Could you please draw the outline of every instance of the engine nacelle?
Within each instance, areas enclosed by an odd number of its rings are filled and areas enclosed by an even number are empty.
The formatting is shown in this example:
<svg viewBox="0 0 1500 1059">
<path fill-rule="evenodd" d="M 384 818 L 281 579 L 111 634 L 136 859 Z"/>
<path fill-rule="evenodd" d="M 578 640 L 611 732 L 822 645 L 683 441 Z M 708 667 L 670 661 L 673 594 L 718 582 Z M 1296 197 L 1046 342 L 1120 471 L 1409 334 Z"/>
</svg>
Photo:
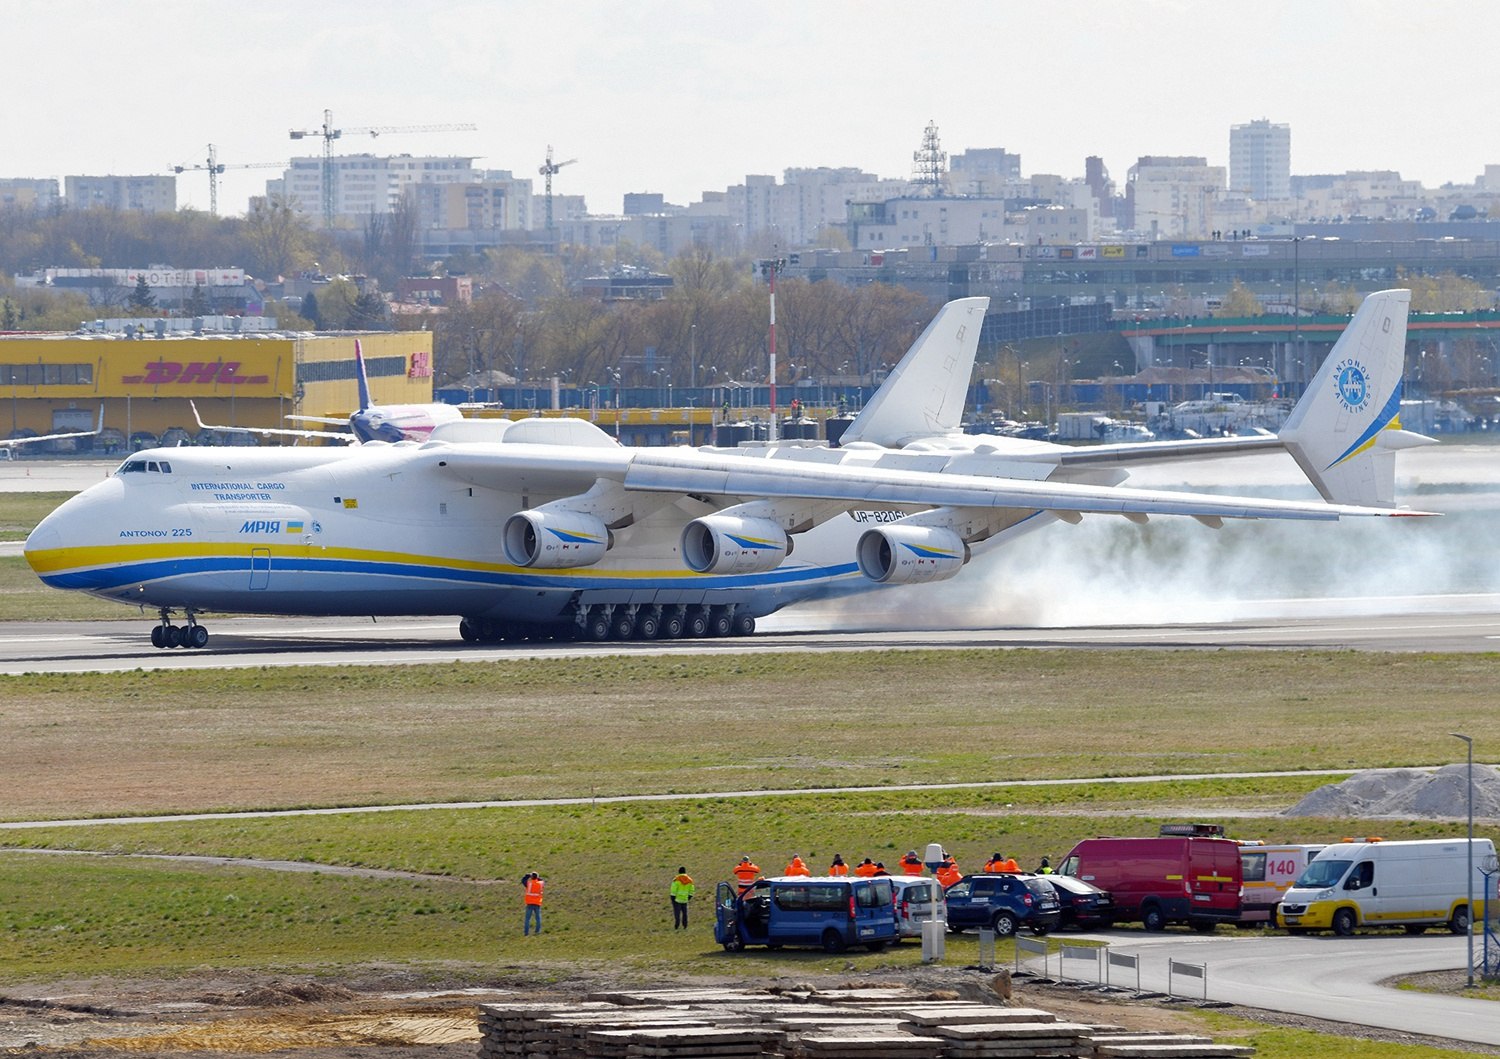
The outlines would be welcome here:
<svg viewBox="0 0 1500 1059">
<path fill-rule="evenodd" d="M 685 564 L 695 572 L 728 574 L 766 572 L 777 567 L 792 550 L 791 539 L 774 520 L 721 514 L 715 514 L 696 519 L 686 525 L 681 535 L 681 549 Z"/>
<path fill-rule="evenodd" d="M 905 584 L 946 580 L 956 575 L 969 558 L 969 549 L 957 532 L 945 528 L 914 525 L 892 524 L 868 530 L 860 537 L 855 553 L 861 574 L 878 583 Z"/>
<path fill-rule="evenodd" d="M 598 562 L 609 548 L 611 541 L 609 531 L 602 520 L 589 514 L 564 510 L 533 509 L 520 512 L 508 518 L 503 531 L 503 547 L 508 561 L 517 566 L 545 569 L 570 568 L 588 566 Z"/>
</svg>

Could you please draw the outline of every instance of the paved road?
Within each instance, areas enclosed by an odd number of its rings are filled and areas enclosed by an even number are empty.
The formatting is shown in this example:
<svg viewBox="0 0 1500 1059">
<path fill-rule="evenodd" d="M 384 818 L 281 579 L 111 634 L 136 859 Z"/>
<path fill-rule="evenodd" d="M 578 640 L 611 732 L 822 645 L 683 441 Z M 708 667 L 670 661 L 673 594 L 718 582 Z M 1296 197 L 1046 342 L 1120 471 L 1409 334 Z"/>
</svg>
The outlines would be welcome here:
<svg viewBox="0 0 1500 1059">
<path fill-rule="evenodd" d="M 1500 596 L 1429 597 L 1429 610 L 1361 617 L 1328 613 L 1315 617 L 1280 617 L 1202 625 L 1159 625 L 894 631 L 807 632 L 790 628 L 795 616 L 767 621 L 755 637 L 625 643 L 463 645 L 452 619 L 400 618 L 379 620 L 246 618 L 206 620 L 212 638 L 205 650 L 158 650 L 149 646 L 150 616 L 105 622 L 0 622 L 0 673 L 43 672 L 106 672 L 139 669 L 226 668 L 259 666 L 440 663 L 456 660 L 583 657 L 607 654 L 761 653 L 816 651 L 1035 648 L 1113 649 L 1130 648 L 1225 649 L 1275 648 L 1384 651 L 1475 652 L 1500 650 Z"/>
<path fill-rule="evenodd" d="M 1247 1006 L 1467 1042 L 1500 1045 L 1500 1004 L 1485 1000 L 1391 989 L 1379 983 L 1393 976 L 1464 967 L 1467 940 L 1438 930 L 1418 937 L 1381 933 L 1344 938 L 1321 936 L 1248 935 L 1204 937 L 1171 931 L 1148 937 L 1108 934 L 1089 936 L 1110 942 L 1112 951 L 1139 956 L 1142 988 L 1166 992 L 1168 960 L 1207 965 L 1207 998 Z M 1177 996 L 1201 997 L 1202 985 L 1196 978 L 1173 976 Z M 1070 961 L 1071 977 L 1084 977 L 1087 964 Z M 1110 981 L 1120 983 L 1124 972 L 1114 971 Z"/>
</svg>

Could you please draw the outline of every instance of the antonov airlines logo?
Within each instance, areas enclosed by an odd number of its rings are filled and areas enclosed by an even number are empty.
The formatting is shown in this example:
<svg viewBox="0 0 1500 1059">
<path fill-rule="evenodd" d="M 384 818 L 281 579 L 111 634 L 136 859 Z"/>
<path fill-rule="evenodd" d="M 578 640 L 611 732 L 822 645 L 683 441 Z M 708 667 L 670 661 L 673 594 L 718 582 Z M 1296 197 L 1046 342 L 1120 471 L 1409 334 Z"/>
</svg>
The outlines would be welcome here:
<svg viewBox="0 0 1500 1059">
<path fill-rule="evenodd" d="M 266 384 L 269 380 L 268 375 L 240 376 L 241 362 L 233 361 L 179 363 L 162 360 L 145 364 L 146 371 L 144 375 L 124 375 L 122 381 L 127 384 L 160 385 L 227 385 Z"/>
</svg>

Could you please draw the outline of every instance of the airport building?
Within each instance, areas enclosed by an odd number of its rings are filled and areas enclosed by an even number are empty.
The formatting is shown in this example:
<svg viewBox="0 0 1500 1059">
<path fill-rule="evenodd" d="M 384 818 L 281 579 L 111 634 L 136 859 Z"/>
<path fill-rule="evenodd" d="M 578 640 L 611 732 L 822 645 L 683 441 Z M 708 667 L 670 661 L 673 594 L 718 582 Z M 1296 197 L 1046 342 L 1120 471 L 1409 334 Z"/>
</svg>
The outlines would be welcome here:
<svg viewBox="0 0 1500 1059">
<path fill-rule="evenodd" d="M 0 397 L 10 397 L 8 437 L 94 429 L 102 405 L 107 436 L 91 447 L 110 451 L 174 441 L 200 434 L 192 404 L 207 424 L 247 427 L 288 427 L 288 415 L 343 417 L 358 408 L 353 342 L 360 339 L 374 402 L 380 404 L 432 402 L 432 334 L 421 332 L 299 334 L 280 332 L 130 338 L 124 335 L 18 334 L 0 336 Z"/>
</svg>

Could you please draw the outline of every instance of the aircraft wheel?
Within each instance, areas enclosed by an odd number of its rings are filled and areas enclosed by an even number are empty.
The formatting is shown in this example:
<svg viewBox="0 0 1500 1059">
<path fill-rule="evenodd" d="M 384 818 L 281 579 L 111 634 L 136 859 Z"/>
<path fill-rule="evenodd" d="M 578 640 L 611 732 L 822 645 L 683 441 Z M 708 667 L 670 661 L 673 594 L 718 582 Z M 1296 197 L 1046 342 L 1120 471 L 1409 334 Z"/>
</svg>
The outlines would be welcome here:
<svg viewBox="0 0 1500 1059">
<path fill-rule="evenodd" d="M 756 626 L 755 618 L 747 613 L 734 615 L 732 634 L 736 636 L 749 636 L 754 634 Z"/>
<path fill-rule="evenodd" d="M 621 610 L 614 615 L 611 621 L 611 638 L 619 640 L 627 640 L 632 638 L 635 630 L 635 620 L 628 610 Z"/>
<path fill-rule="evenodd" d="M 709 620 L 708 615 L 703 608 L 693 608 L 687 615 L 684 635 L 693 638 L 699 638 L 707 635 L 709 628 Z"/>
<path fill-rule="evenodd" d="M 165 627 L 158 625 L 151 628 L 150 638 L 152 646 L 159 649 L 166 647 L 165 638 Z"/>
<path fill-rule="evenodd" d="M 681 637 L 685 630 L 685 618 L 681 611 L 674 608 L 669 612 L 664 614 L 661 621 L 660 634 L 661 638 L 675 639 Z"/>
<path fill-rule="evenodd" d="M 177 648 L 183 646 L 184 641 L 183 636 L 184 631 L 181 627 L 173 626 L 169 626 L 165 628 L 163 635 L 165 646 L 169 648 Z"/>
<path fill-rule="evenodd" d="M 459 624 L 459 633 L 462 640 L 466 643 L 476 643 L 479 639 L 479 633 L 474 624 L 467 618 L 462 618 Z"/>
<path fill-rule="evenodd" d="M 184 636 L 184 645 L 197 650 L 205 647 L 209 639 L 208 629 L 201 625 L 193 625 L 186 630 Z"/>
<path fill-rule="evenodd" d="M 600 641 L 608 639 L 610 630 L 610 622 L 608 617 L 602 609 L 591 609 L 587 617 L 584 627 L 585 639 L 595 641 Z"/>
<path fill-rule="evenodd" d="M 652 607 L 639 612 L 635 622 L 635 635 L 637 639 L 648 640 L 657 639 L 661 631 L 661 621 L 659 613 Z"/>
<path fill-rule="evenodd" d="M 715 608 L 709 619 L 709 630 L 711 635 L 717 637 L 728 637 L 732 631 L 732 617 L 726 609 Z"/>
</svg>

